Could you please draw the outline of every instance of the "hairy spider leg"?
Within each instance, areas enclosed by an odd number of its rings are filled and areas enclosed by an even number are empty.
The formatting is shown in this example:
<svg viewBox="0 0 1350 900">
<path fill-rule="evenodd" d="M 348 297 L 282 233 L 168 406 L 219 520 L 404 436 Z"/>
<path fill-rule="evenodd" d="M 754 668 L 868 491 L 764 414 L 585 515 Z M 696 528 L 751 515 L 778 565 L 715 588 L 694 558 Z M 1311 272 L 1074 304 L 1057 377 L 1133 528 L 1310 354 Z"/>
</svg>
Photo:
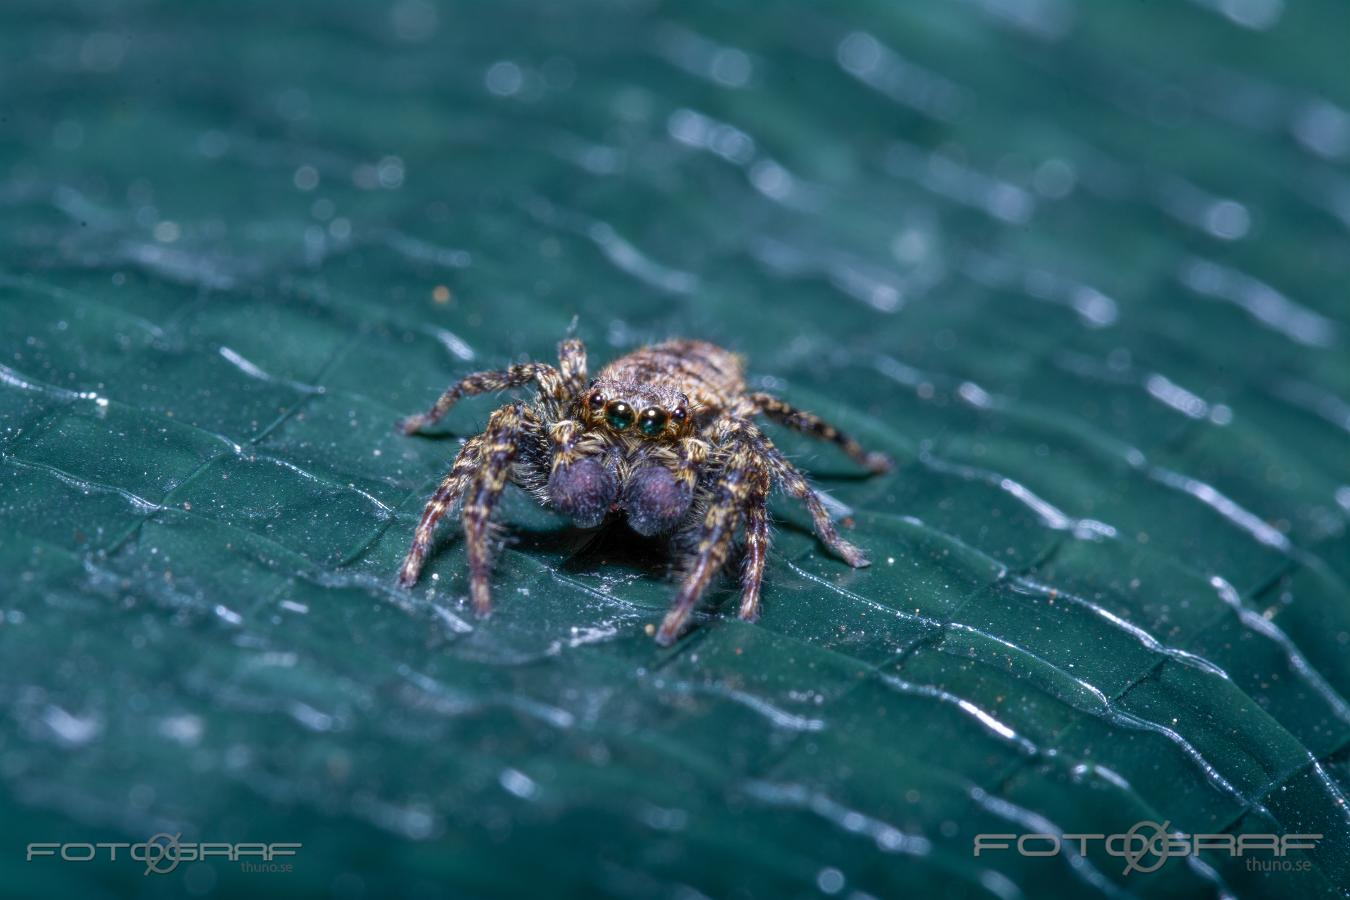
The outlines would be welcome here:
<svg viewBox="0 0 1350 900">
<path fill-rule="evenodd" d="M 398 581 L 401 586 L 409 588 L 415 584 L 431 545 L 431 541 L 437 524 L 442 517 L 460 499 L 470 482 L 472 475 L 482 462 L 483 436 L 470 438 L 462 447 L 448 474 L 443 479 L 427 504 L 417 527 L 412 545 L 401 568 Z"/>
<path fill-rule="evenodd" d="M 470 597 L 475 612 L 480 616 L 486 616 L 491 608 L 489 580 L 492 548 L 491 517 L 503 490 L 510 480 L 522 433 L 530 425 L 523 404 L 515 403 L 498 409 L 492 414 L 482 438 L 482 464 L 474 470 L 461 513 L 467 549 L 470 573 Z"/>
<path fill-rule="evenodd" d="M 680 440 L 676 453 L 676 459 L 672 471 L 676 481 L 688 489 L 691 495 L 696 485 L 699 472 L 706 460 L 709 452 L 709 447 L 706 441 L 697 437 L 690 437 Z"/>
<path fill-rule="evenodd" d="M 710 498 L 701 523 L 698 527 L 697 549 L 676 597 L 656 635 L 658 644 L 669 646 L 676 640 L 699 599 L 726 562 L 734 535 L 739 524 L 746 499 L 765 479 L 758 456 L 750 441 L 739 433 L 735 435 L 736 445 L 726 459 L 717 481 L 710 491 Z"/>
<path fill-rule="evenodd" d="M 816 491 L 811 488 L 805 477 L 766 436 L 754 429 L 759 449 L 768 462 L 778 482 L 788 494 L 804 503 L 812 518 L 815 531 L 822 541 L 834 552 L 854 568 L 868 567 L 871 563 L 865 552 L 840 536 L 833 521 Z"/>
<path fill-rule="evenodd" d="M 561 375 L 564 389 L 572 396 L 580 395 L 587 387 L 587 352 L 584 344 L 580 339 L 570 338 L 561 342 L 559 346 L 559 356 Z"/>
<path fill-rule="evenodd" d="M 778 424 L 813 437 L 836 444 L 853 460 L 871 472 L 881 474 L 892 470 L 895 464 L 888 456 L 880 452 L 868 451 L 855 440 L 818 416 L 808 411 L 799 409 L 770 394 L 761 392 L 749 394 L 748 399 L 755 405 L 756 410 Z"/>
<path fill-rule="evenodd" d="M 440 420 L 461 398 L 518 387 L 533 382 L 538 382 L 541 394 L 559 404 L 565 403 L 569 395 L 563 377 L 555 367 L 542 362 L 530 362 L 503 369 L 478 372 L 466 376 L 446 390 L 427 412 L 407 417 L 399 421 L 398 426 L 405 434 L 412 434 Z"/>
<path fill-rule="evenodd" d="M 748 497 L 745 512 L 745 534 L 746 544 L 741 576 L 742 593 L 739 617 L 744 621 L 753 622 L 758 620 L 762 580 L 770 543 L 769 522 L 767 499 L 771 480 L 765 475 Z"/>
<path fill-rule="evenodd" d="M 553 424 L 549 430 L 549 438 L 552 456 L 550 470 L 575 462 L 583 457 L 580 447 L 581 440 L 586 434 L 582 423 L 573 419 L 564 419 Z"/>
</svg>

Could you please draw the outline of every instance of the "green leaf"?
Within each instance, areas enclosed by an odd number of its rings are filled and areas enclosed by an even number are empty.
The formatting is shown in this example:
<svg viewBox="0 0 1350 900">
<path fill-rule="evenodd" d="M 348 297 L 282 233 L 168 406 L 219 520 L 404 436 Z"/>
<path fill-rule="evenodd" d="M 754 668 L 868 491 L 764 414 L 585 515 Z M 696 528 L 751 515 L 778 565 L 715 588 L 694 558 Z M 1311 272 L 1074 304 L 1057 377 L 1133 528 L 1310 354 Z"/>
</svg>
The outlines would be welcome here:
<svg viewBox="0 0 1350 900">
<path fill-rule="evenodd" d="M 1318 896 L 1350 885 L 1350 463 L 1350 316 L 1346 255 L 1350 97 L 1344 77 L 1345 12 L 1338 4 L 866 4 L 844 7 L 615 4 L 85 3 L 13 0 L 0 20 L 0 779 L 6 894 L 196 894 L 706 896 Z M 760 623 L 738 622 L 733 578 L 711 590 L 690 635 L 667 651 L 649 637 L 674 593 L 663 545 L 616 529 L 580 533 L 515 491 L 506 497 L 491 619 L 467 611 L 464 542 L 450 523 L 411 593 L 394 581 L 423 505 L 463 439 L 481 430 L 495 401 L 465 401 L 430 436 L 404 437 L 393 426 L 467 371 L 552 356 L 574 319 L 596 365 L 656 338 L 698 336 L 743 352 L 756 385 L 816 412 L 902 463 L 894 474 L 869 478 L 831 449 L 773 429 L 773 435 L 850 514 L 844 530 L 875 563 L 855 571 L 822 550 L 801 507 L 780 497 Z M 1051 857 L 975 848 L 977 834 L 1125 834 L 1142 821 L 1188 834 L 1322 834 L 1275 872 L 1216 849 L 1133 873 L 1100 843 Z M 161 833 L 194 842 L 302 842 L 288 874 L 251 873 L 219 857 L 150 876 L 135 860 L 26 858 L 30 842 L 139 842 Z"/>
</svg>

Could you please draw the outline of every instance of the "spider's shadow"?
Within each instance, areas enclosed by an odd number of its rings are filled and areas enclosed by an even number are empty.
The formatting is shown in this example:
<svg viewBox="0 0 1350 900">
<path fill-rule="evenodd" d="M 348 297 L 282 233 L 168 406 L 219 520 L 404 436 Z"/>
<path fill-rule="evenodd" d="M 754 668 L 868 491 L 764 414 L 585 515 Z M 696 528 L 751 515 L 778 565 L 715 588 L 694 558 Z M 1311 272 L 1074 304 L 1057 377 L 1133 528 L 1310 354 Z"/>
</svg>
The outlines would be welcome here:
<svg viewBox="0 0 1350 900">
<path fill-rule="evenodd" d="M 799 467 L 804 472 L 811 483 L 816 486 L 828 485 L 833 483 L 848 484 L 866 482 L 878 478 L 877 474 L 852 467 L 846 468 L 819 468 L 794 460 Z"/>
<path fill-rule="evenodd" d="M 558 569 L 571 574 L 592 573 L 604 568 L 623 567 L 659 581 L 668 578 L 677 557 L 668 537 L 646 538 L 627 528 L 621 518 L 612 518 L 596 529 L 585 530 L 567 526 L 547 529 L 511 528 L 510 534 L 514 550 L 564 555 Z"/>
<path fill-rule="evenodd" d="M 857 483 L 869 481 L 878 478 L 876 474 L 870 472 L 842 471 L 825 471 L 821 472 L 813 472 L 809 477 L 812 483 L 819 485 L 833 483 Z"/>
<path fill-rule="evenodd" d="M 415 439 L 441 443 L 446 442 L 460 442 L 481 433 L 481 429 L 477 431 L 471 431 L 462 433 L 457 431 L 447 431 L 417 432 L 413 435 L 404 435 Z"/>
</svg>

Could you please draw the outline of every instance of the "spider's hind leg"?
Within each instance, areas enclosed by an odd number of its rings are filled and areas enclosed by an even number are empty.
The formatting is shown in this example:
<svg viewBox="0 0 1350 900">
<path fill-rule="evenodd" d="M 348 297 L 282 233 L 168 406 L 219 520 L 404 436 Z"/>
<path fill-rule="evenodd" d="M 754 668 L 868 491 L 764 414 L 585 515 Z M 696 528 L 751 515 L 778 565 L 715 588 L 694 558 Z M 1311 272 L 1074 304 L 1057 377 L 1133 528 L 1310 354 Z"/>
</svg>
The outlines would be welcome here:
<svg viewBox="0 0 1350 900">
<path fill-rule="evenodd" d="M 748 396 L 757 410 L 773 421 L 788 428 L 835 444 L 855 462 L 874 473 L 886 473 L 894 468 L 894 461 L 883 453 L 866 450 L 855 440 L 815 414 L 795 407 L 768 393 L 754 393 Z"/>
<path fill-rule="evenodd" d="M 813 520 L 814 529 L 822 542 L 854 568 L 870 566 L 870 561 L 864 551 L 846 540 L 840 535 L 819 494 L 810 486 L 805 477 L 766 436 L 758 435 L 759 452 L 763 454 L 777 480 L 790 495 L 804 503 Z"/>
</svg>

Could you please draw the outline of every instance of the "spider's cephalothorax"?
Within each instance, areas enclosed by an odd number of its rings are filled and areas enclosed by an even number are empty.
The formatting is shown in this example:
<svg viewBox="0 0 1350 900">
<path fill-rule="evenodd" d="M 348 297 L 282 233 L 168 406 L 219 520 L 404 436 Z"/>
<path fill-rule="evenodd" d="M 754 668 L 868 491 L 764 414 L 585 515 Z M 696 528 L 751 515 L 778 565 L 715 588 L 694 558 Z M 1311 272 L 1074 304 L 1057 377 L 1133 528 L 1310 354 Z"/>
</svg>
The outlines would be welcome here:
<svg viewBox="0 0 1350 900">
<path fill-rule="evenodd" d="M 494 411 L 484 432 L 468 440 L 425 508 L 398 580 L 407 588 L 417 581 L 438 519 L 460 500 L 470 568 L 470 597 L 478 615 L 490 611 L 491 516 L 504 486 L 513 481 L 584 528 L 597 526 L 611 513 L 623 512 L 630 527 L 643 535 L 672 534 L 689 555 L 678 594 L 656 637 L 667 646 L 676 639 L 700 596 L 728 559 L 735 534 L 743 525 L 745 540 L 740 617 L 755 620 L 769 537 L 767 497 L 775 483 L 806 504 L 821 540 L 853 567 L 869 564 L 863 552 L 840 537 L 823 503 L 801 474 L 758 428 L 753 417 L 761 414 L 778 423 L 834 443 L 859 464 L 878 474 L 892 468 L 888 457 L 865 449 L 829 424 L 766 393 L 747 392 L 738 356 L 704 341 L 676 340 L 642 348 L 606 366 L 594 381 L 588 380 L 585 347 L 571 338 L 560 345 L 560 366 L 530 363 L 469 375 L 448 389 L 428 412 L 404 419 L 399 426 L 409 435 L 438 420 L 462 397 L 536 383 L 539 391 L 533 403 L 515 402 Z"/>
</svg>

